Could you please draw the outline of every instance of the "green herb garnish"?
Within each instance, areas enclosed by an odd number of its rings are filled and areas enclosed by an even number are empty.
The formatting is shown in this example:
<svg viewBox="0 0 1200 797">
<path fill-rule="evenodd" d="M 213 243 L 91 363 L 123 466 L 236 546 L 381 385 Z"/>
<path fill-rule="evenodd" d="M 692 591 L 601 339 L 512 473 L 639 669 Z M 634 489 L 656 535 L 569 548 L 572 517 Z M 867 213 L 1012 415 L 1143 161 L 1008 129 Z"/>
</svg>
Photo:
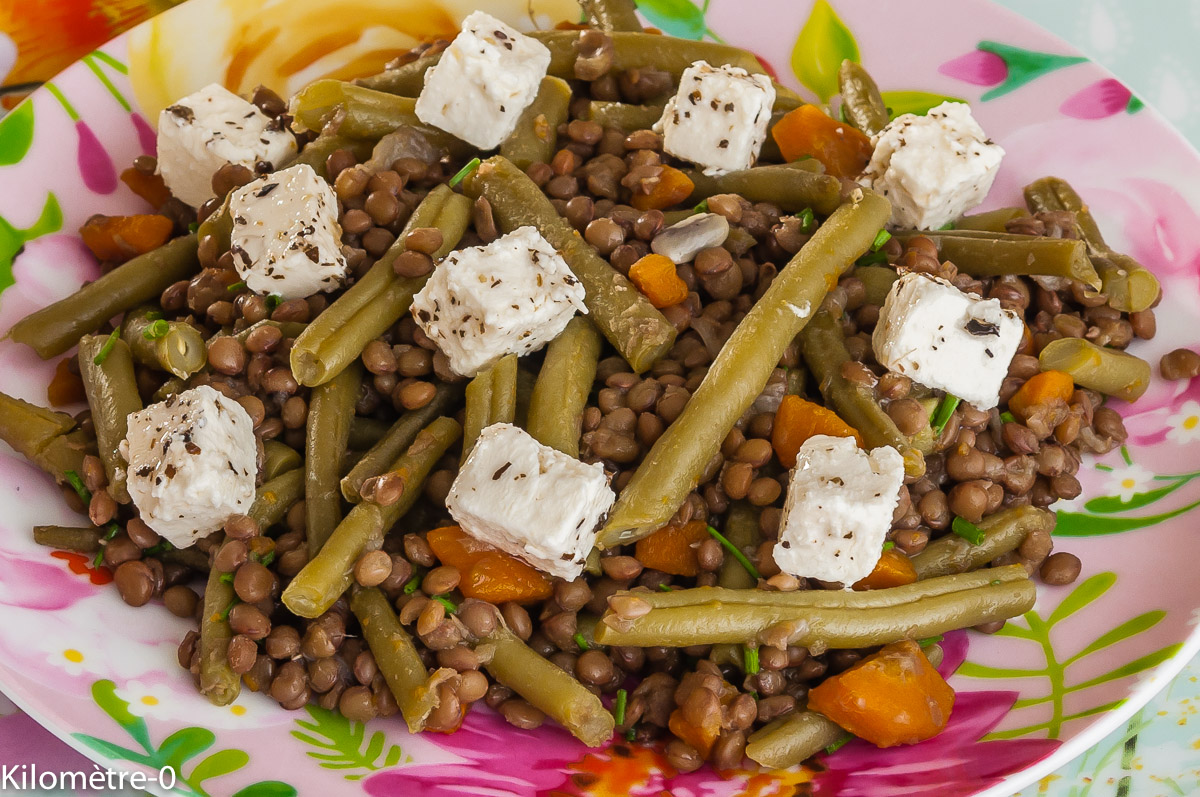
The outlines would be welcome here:
<svg viewBox="0 0 1200 797">
<path fill-rule="evenodd" d="M 959 398 L 951 394 L 947 393 L 942 398 L 932 414 L 930 422 L 933 433 L 935 437 L 940 436 L 960 402 Z"/>
<path fill-rule="evenodd" d="M 265 301 L 268 311 L 272 311 L 278 307 L 283 301 L 282 296 L 277 294 L 269 294 Z"/>
<path fill-rule="evenodd" d="M 406 582 L 403 588 L 404 594 L 411 595 L 418 589 L 424 573 L 423 569 L 417 568 L 414 572 L 413 576 Z"/>
<path fill-rule="evenodd" d="M 92 497 L 92 495 L 76 471 L 72 470 L 68 470 L 64 472 L 64 477 L 76 493 L 85 506 L 89 505 Z"/>
<path fill-rule="evenodd" d="M 227 621 L 231 611 L 237 604 L 241 603 L 241 600 L 235 595 L 230 602 L 220 614 L 220 619 L 223 621 Z"/>
<path fill-rule="evenodd" d="M 466 163 L 449 181 L 449 186 L 452 188 L 457 187 L 466 177 L 480 166 L 481 162 L 480 158 L 476 157 Z"/>
<path fill-rule="evenodd" d="M 673 591 L 673 587 L 669 585 L 665 584 L 660 584 L 658 587 L 659 590 L 663 592 L 668 592 Z"/>
<path fill-rule="evenodd" d="M 919 640 L 918 643 L 921 648 L 925 648 L 943 641 L 944 637 L 943 635 L 939 635 Z"/>
<path fill-rule="evenodd" d="M 578 632 L 573 635 L 573 639 L 582 652 L 590 650 L 590 646 L 584 637 L 582 633 Z"/>
<path fill-rule="evenodd" d="M 449 613 L 455 613 L 457 610 L 457 605 L 447 598 L 439 595 L 432 598 L 443 605 Z"/>
<path fill-rule="evenodd" d="M 234 581 L 234 574 L 230 572 L 228 573 L 224 573 L 219 576 L 219 581 L 223 583 L 230 584 Z"/>
<path fill-rule="evenodd" d="M 238 281 L 228 286 L 227 290 L 231 292 L 236 292 L 240 291 L 246 287 L 246 283 L 243 281 Z"/>
<path fill-rule="evenodd" d="M 747 675 L 757 674 L 760 670 L 759 651 L 758 647 L 744 646 L 743 651 L 743 656 L 744 670 Z"/>
<path fill-rule="evenodd" d="M 707 526 L 708 533 L 725 547 L 752 577 L 757 580 L 761 577 L 758 571 L 743 553 L 731 542 L 712 526 Z"/>
<path fill-rule="evenodd" d="M 708 198 L 706 198 L 693 207 L 692 212 L 695 213 L 705 213 L 709 212 Z"/>
<path fill-rule="evenodd" d="M 636 734 L 635 729 L 632 725 L 625 733 L 626 740 L 632 742 L 636 740 Z"/>
<path fill-rule="evenodd" d="M 156 340 L 165 337 L 170 331 L 170 325 L 166 320 L 158 319 L 145 327 L 142 333 L 145 340 Z"/>
<path fill-rule="evenodd" d="M 114 539 L 120 531 L 119 525 L 115 521 L 109 523 L 106 527 L 107 531 L 103 539 L 105 543 Z M 103 545 L 93 559 L 93 567 L 99 567 L 103 561 L 105 550 Z"/>
<path fill-rule="evenodd" d="M 806 207 L 797 215 L 802 225 L 802 232 L 807 233 L 811 232 L 815 224 L 815 216 L 812 209 Z"/>
<path fill-rule="evenodd" d="M 880 229 L 876 236 L 870 248 L 872 252 L 878 252 L 892 237 L 890 233 L 885 229 Z"/>
<path fill-rule="evenodd" d="M 93 359 L 94 365 L 100 365 L 105 361 L 115 347 L 116 343 L 119 338 L 119 329 L 115 329 L 110 334 L 108 338 L 100 350 Z"/>
<path fill-rule="evenodd" d="M 268 567 L 272 564 L 276 557 L 276 553 L 275 550 L 270 550 L 266 555 L 261 558 L 261 563 L 264 567 Z"/>
<path fill-rule="evenodd" d="M 981 545 L 985 540 L 985 533 L 981 528 L 961 517 L 955 517 L 952 522 L 952 531 L 956 534 L 974 545 Z"/>
<path fill-rule="evenodd" d="M 885 552 L 894 548 L 896 544 L 892 541 L 889 540 L 884 542 L 882 549 Z"/>
<path fill-rule="evenodd" d="M 616 694 L 616 700 L 614 708 L 614 718 L 618 726 L 624 724 L 627 704 L 627 691 L 624 689 L 619 689 Z"/>
<path fill-rule="evenodd" d="M 826 754 L 831 755 L 834 753 L 854 738 L 851 734 L 845 734 L 845 735 L 829 745 L 825 749 Z"/>
<path fill-rule="evenodd" d="M 950 221 L 938 228 L 940 231 L 951 230 L 955 228 L 955 221 Z"/>
<path fill-rule="evenodd" d="M 1011 412 L 1006 411 L 999 414 L 999 418 L 1001 422 L 1006 423 L 1011 423 L 1016 422 L 1017 419 L 1015 417 Z"/>
<path fill-rule="evenodd" d="M 863 255 L 855 261 L 857 266 L 867 266 L 888 264 L 888 257 L 886 253 L 873 251 Z"/>
<path fill-rule="evenodd" d="M 188 229 L 189 233 L 193 234 L 197 232 L 199 228 L 200 224 L 197 222 L 192 222 L 188 224 Z"/>
</svg>

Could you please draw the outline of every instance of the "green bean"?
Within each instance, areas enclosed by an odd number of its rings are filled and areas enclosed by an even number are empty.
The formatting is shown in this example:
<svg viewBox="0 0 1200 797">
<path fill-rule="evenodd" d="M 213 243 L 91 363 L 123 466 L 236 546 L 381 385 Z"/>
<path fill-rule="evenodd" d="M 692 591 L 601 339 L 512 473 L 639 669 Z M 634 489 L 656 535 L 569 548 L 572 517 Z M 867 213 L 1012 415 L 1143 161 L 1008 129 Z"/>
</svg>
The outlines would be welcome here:
<svg viewBox="0 0 1200 797">
<path fill-rule="evenodd" d="M 753 74 L 763 74 L 765 70 L 757 58 L 745 50 L 714 42 L 694 41 L 640 32 L 617 31 L 610 34 L 613 45 L 612 70 L 620 71 L 653 69 L 668 72 L 676 85 L 684 70 L 698 60 L 704 60 L 713 65 L 729 65 L 740 67 Z M 574 65 L 578 55 L 575 44 L 581 35 L 579 31 L 563 30 L 542 30 L 527 34 L 548 46 L 552 59 L 547 73 L 568 80 L 575 79 Z"/>
<path fill-rule="evenodd" d="M 957 231 L 970 230 L 1003 233 L 1007 232 L 1007 223 L 1016 219 L 1029 217 L 1028 211 L 1022 207 L 1006 207 L 971 215 L 963 216 L 956 220 L 952 229 Z"/>
<path fill-rule="evenodd" d="M 524 429 L 528 428 L 529 411 L 536 382 L 536 376 L 525 369 L 518 369 L 517 374 L 517 381 L 515 415 L 514 424 Z"/>
<path fill-rule="evenodd" d="M 985 533 L 984 543 L 973 545 L 963 538 L 953 534 L 949 534 L 930 542 L 922 552 L 912 557 L 911 561 L 920 579 L 925 579 L 970 571 L 981 568 L 994 559 L 1019 547 L 1029 533 L 1035 530 L 1052 531 L 1055 524 L 1054 512 L 1029 506 L 1022 506 L 1004 510 L 984 518 L 978 525 Z M 981 572 L 994 573 L 996 569 Z"/>
<path fill-rule="evenodd" d="M 168 372 L 177 377 L 184 379 L 201 370 L 207 362 L 206 341 L 195 327 L 185 321 L 169 321 L 161 318 L 161 312 L 146 306 L 128 312 L 121 326 L 121 336 L 129 348 L 133 357 L 139 364 Z"/>
<path fill-rule="evenodd" d="M 1094 266 L 1103 283 L 1102 292 L 1108 296 L 1108 305 L 1123 312 L 1139 312 L 1150 308 L 1158 298 L 1160 291 L 1159 283 L 1152 273 L 1130 256 L 1116 252 L 1105 242 L 1097 224 L 1088 207 L 1068 183 L 1058 178 L 1047 177 L 1036 181 L 1025 188 L 1026 202 L 1032 212 L 1062 210 L 1074 212 L 1080 235 L 1087 247 Z"/>
<path fill-rule="evenodd" d="M 424 86 L 424 78 L 426 71 L 440 61 L 442 50 L 435 53 L 427 53 L 410 62 L 394 68 L 386 69 L 377 74 L 355 80 L 354 84 L 367 88 L 388 93 L 413 97 L 419 95 Z"/>
<path fill-rule="evenodd" d="M 512 423 L 515 418 L 517 378 L 517 356 L 509 353 L 493 366 L 478 373 L 467 386 L 465 392 L 466 402 L 461 462 L 465 462 L 483 430 L 496 423 Z"/>
<path fill-rule="evenodd" d="M 15 323 L 8 334 L 13 340 L 31 347 L 43 360 L 61 354 L 76 344 L 81 336 L 99 329 L 108 320 L 139 305 L 158 298 L 165 289 L 175 282 L 190 278 L 198 269 L 197 238 L 194 234 L 174 239 L 161 247 L 134 258 L 87 284 L 71 295 L 29 315 Z"/>
<path fill-rule="evenodd" d="M 177 393 L 184 391 L 186 387 L 184 380 L 174 376 L 170 376 L 151 396 L 151 403 L 155 403 L 163 401 L 171 395 Z"/>
<path fill-rule="evenodd" d="M 693 181 L 694 188 L 687 202 L 694 204 L 716 194 L 732 193 L 737 194 L 752 202 L 768 202 L 776 205 L 786 212 L 793 213 L 809 208 L 821 215 L 831 214 L 841 203 L 841 182 L 835 177 L 810 171 L 806 160 L 794 164 L 759 166 L 744 170 L 728 172 L 718 176 L 709 176 L 698 170 L 686 170 L 685 174 Z"/>
<path fill-rule="evenodd" d="M 806 395 L 806 389 L 808 377 L 808 371 L 803 365 L 799 365 L 788 370 L 786 376 L 786 390 L 787 394 L 802 396 Z"/>
<path fill-rule="evenodd" d="M 244 344 L 248 337 L 257 330 L 269 326 L 274 327 L 280 331 L 284 338 L 298 338 L 309 325 L 303 322 L 287 321 L 277 321 L 269 319 L 263 319 L 234 334 L 235 339 Z"/>
<path fill-rule="evenodd" d="M 722 532 L 726 539 L 745 554 L 752 555 L 763 539 L 759 524 L 759 510 L 746 502 L 734 502 L 727 514 Z M 734 556 L 725 556 L 718 574 L 718 584 L 723 588 L 730 590 L 751 590 L 756 586 L 757 582 Z"/>
<path fill-rule="evenodd" d="M 169 562 L 185 566 L 199 573 L 208 573 L 210 568 L 208 555 L 193 547 L 180 549 L 174 548 L 162 551 L 158 556 L 163 562 Z"/>
<path fill-rule="evenodd" d="M 523 111 L 513 132 L 500 145 L 499 153 L 523 170 L 534 162 L 549 163 L 557 150 L 557 130 L 559 125 L 567 122 L 572 95 L 570 85 L 560 78 L 549 76 L 543 78 L 538 93 L 532 103 Z"/>
<path fill-rule="evenodd" d="M 353 566 L 362 553 L 378 549 L 382 545 L 385 534 L 413 505 L 420 496 L 424 480 L 443 454 L 461 435 L 461 426 L 451 418 L 439 417 L 418 434 L 411 446 L 392 464 L 390 471 L 403 478 L 403 493 L 397 501 L 386 506 L 367 501 L 360 502 L 345 517 L 318 552 L 293 579 L 284 591 L 282 599 L 289 610 L 300 617 L 315 618 L 325 611 L 351 586 Z"/>
<path fill-rule="evenodd" d="M 580 4 L 590 25 L 605 32 L 622 31 L 642 31 L 643 27 L 636 13 L 635 3 L 631 0 L 581 0 Z"/>
<path fill-rule="evenodd" d="M 485 659 L 485 667 L 495 680 L 519 694 L 527 701 L 560 724 L 588 746 L 595 747 L 603 745 L 611 739 L 615 725 L 614 718 L 604 707 L 599 698 L 568 673 L 540 655 L 526 645 L 506 627 L 501 626 L 481 644 L 491 646 L 490 660 Z"/>
<path fill-rule="evenodd" d="M 664 104 L 639 105 L 617 102 L 593 100 L 589 104 L 588 118 L 606 127 L 615 128 L 625 132 L 650 128 L 661 119 L 664 109 Z"/>
<path fill-rule="evenodd" d="M 371 268 L 366 274 L 315 319 L 296 339 L 290 353 L 290 365 L 299 384 L 312 387 L 328 381 L 359 356 L 366 345 L 392 327 L 410 308 L 413 296 L 423 287 L 427 278 L 399 278 L 392 271 L 392 262 L 404 251 L 406 233 L 419 227 L 438 227 L 443 234 L 443 245 L 434 255 L 435 259 L 442 257 L 455 247 L 465 231 L 471 213 L 470 202 L 443 184 L 428 193 L 417 207 L 393 245 Z"/>
<path fill-rule="evenodd" d="M 362 500 L 360 490 L 365 481 L 386 472 L 391 464 L 410 446 L 420 431 L 439 415 L 444 414 L 462 390 L 454 385 L 439 383 L 433 398 L 423 407 L 405 413 L 377 440 L 341 481 L 340 486 L 343 497 L 348 501 L 356 503 Z"/>
<path fill-rule="evenodd" d="M 850 123 L 869 136 L 873 136 L 882 130 L 889 122 L 888 110 L 875 81 L 861 65 L 849 59 L 845 59 L 841 64 L 838 74 L 839 91 L 842 96 L 842 107 L 844 115 Z"/>
<path fill-rule="evenodd" d="M 830 719 L 816 712 L 807 710 L 793 713 L 770 722 L 750 735 L 745 751 L 747 757 L 762 766 L 779 769 L 795 766 L 821 752 L 844 736 L 846 731 Z"/>
<path fill-rule="evenodd" d="M 1058 370 L 1069 374 L 1077 385 L 1131 402 L 1140 397 L 1148 388 L 1151 376 L 1151 365 L 1144 360 L 1121 350 L 1101 346 L 1082 338 L 1061 338 L 1046 345 L 1038 355 L 1041 370 Z"/>
<path fill-rule="evenodd" d="M 97 450 L 94 436 L 77 428 L 77 422 L 67 414 L 40 407 L 0 392 L 0 439 L 32 463 L 49 474 L 60 484 L 65 482 L 67 470 L 81 475 L 84 454 Z"/>
<path fill-rule="evenodd" d="M 203 600 L 198 647 L 199 655 L 199 689 L 214 705 L 223 706 L 231 703 L 240 695 L 241 677 L 233 671 L 228 659 L 228 649 L 233 633 L 228 620 L 229 610 L 237 600 L 231 579 L 226 580 L 221 577 L 227 574 L 214 566 L 209 569 Z"/>
<path fill-rule="evenodd" d="M 38 525 L 33 528 L 34 541 L 38 544 L 58 549 L 84 553 L 94 553 L 102 549 L 102 541 L 105 536 L 105 530 L 94 527 L 69 527 L 54 525 Z"/>
<path fill-rule="evenodd" d="M 958 229 L 945 231 L 897 232 L 896 237 L 903 241 L 919 236 L 928 237 L 936 243 L 942 258 L 954 263 L 961 272 L 977 277 L 987 277 L 1007 275 L 1040 275 L 1061 277 L 1080 281 L 1094 289 L 1100 289 L 1101 280 L 1088 257 L 1084 242 L 1077 240 Z"/>
<path fill-rule="evenodd" d="M 739 324 L 712 363 L 704 379 L 679 416 L 656 441 L 617 500 L 598 539 L 598 547 L 609 548 L 645 537 L 666 523 L 691 492 L 728 433 L 762 391 L 784 352 L 840 277 L 870 246 L 891 212 L 889 202 L 872 192 L 864 192 L 862 199 L 839 207 L 787 264 Z"/>
<path fill-rule="evenodd" d="M 246 514 L 255 520 L 260 530 L 264 533 L 282 519 L 293 504 L 304 497 L 304 470 L 300 467 L 287 471 L 257 487 L 255 501 Z"/>
<path fill-rule="evenodd" d="M 576 621 L 576 626 L 578 635 L 586 644 L 590 648 L 603 648 L 605 647 L 595 640 L 595 633 L 598 626 L 600 618 L 595 614 L 578 613 Z"/>
<path fill-rule="evenodd" d="M 532 393 L 526 426 L 528 433 L 541 443 L 578 459 L 583 413 L 596 373 L 602 340 L 594 325 L 585 316 L 576 316 L 568 324 L 561 334 L 547 346 L 545 358 Z"/>
<path fill-rule="evenodd" d="M 378 443 L 387 433 L 392 426 L 385 421 L 379 419 L 356 416 L 351 422 L 348 446 L 351 451 L 365 451 Z M 401 453 L 403 448 L 395 453 Z"/>
<path fill-rule="evenodd" d="M 400 623 L 387 597 L 377 588 L 355 590 L 350 601 L 350 607 L 361 625 L 363 635 L 411 733 L 417 733 L 424 729 L 426 718 L 439 703 L 438 686 L 456 676 L 454 669 L 440 668 L 431 674 L 427 670 L 410 636 Z"/>
<path fill-rule="evenodd" d="M 143 405 L 138 390 L 130 349 L 122 340 L 110 341 L 108 336 L 86 335 L 79 342 L 79 367 L 95 430 L 100 458 L 103 462 L 109 483 L 109 492 L 120 504 L 130 501 L 127 489 L 126 463 L 119 450 L 119 445 L 127 436 L 129 414 L 141 410 Z M 101 358 L 99 353 L 111 344 L 107 355 Z M 98 365 L 96 359 L 102 360 Z"/>
<path fill-rule="evenodd" d="M 636 372 L 643 372 L 667 353 L 674 342 L 676 331 L 670 323 L 629 280 L 618 272 L 592 248 L 568 222 L 559 215 L 550 201 L 530 178 L 503 157 L 491 157 L 464 180 L 464 189 L 473 199 L 484 195 L 491 205 L 496 222 L 507 233 L 523 226 L 534 226 L 563 257 L 586 291 L 585 302 L 591 319 Z"/>
<path fill-rule="evenodd" d="M 861 266 L 855 268 L 850 274 L 863 283 L 865 291 L 864 301 L 868 304 L 882 306 L 891 290 L 892 286 L 898 279 L 899 275 L 896 269 L 886 266 Z"/>
<path fill-rule="evenodd" d="M 433 147 L 441 150 L 453 158 L 461 158 L 473 151 L 465 142 L 437 128 L 419 121 L 415 112 L 415 99 L 379 91 L 332 79 L 321 79 L 310 83 L 293 97 L 289 104 L 294 119 L 293 126 L 300 131 L 310 130 L 321 131 L 327 121 L 333 120 L 339 135 L 373 142 L 403 126 L 411 128 L 422 134 Z"/>
<path fill-rule="evenodd" d="M 845 422 L 858 431 L 867 447 L 892 446 L 903 456 L 906 477 L 918 478 L 925 473 L 924 456 L 898 428 L 893 420 L 879 404 L 872 391 L 845 378 L 842 374 L 843 364 L 852 360 L 845 346 L 843 330 L 840 322 L 827 308 L 821 308 L 800 335 L 802 355 L 819 386 L 822 394 Z"/>
<path fill-rule="evenodd" d="M 313 168 L 322 179 L 329 179 L 326 165 L 329 155 L 340 149 L 346 149 L 354 154 L 358 162 L 366 161 L 372 154 L 372 141 L 353 138 L 336 133 L 321 132 L 314 141 L 309 142 L 287 166 L 306 164 Z"/>
<path fill-rule="evenodd" d="M 1033 606 L 1037 591 L 1032 581 L 1025 579 L 938 595 L 894 606 L 871 608 L 790 607 L 744 603 L 719 603 L 657 609 L 632 620 L 622 619 L 608 611 L 596 631 L 597 640 L 603 644 L 642 647 L 658 646 L 677 647 L 723 643 L 763 644 L 770 640 L 806 647 L 816 655 L 831 649 L 871 647 L 907 639 L 923 638 L 1020 615 Z"/>
<path fill-rule="evenodd" d="M 339 484 L 352 421 L 362 385 L 363 369 L 359 361 L 350 364 L 331 380 L 311 389 L 306 426 L 305 463 L 305 508 L 309 558 L 315 557 L 343 517 Z"/>
<path fill-rule="evenodd" d="M 296 450 L 278 440 L 271 439 L 264 442 L 264 457 L 262 471 L 264 481 L 269 481 L 277 476 L 303 466 L 303 458 Z"/>
</svg>

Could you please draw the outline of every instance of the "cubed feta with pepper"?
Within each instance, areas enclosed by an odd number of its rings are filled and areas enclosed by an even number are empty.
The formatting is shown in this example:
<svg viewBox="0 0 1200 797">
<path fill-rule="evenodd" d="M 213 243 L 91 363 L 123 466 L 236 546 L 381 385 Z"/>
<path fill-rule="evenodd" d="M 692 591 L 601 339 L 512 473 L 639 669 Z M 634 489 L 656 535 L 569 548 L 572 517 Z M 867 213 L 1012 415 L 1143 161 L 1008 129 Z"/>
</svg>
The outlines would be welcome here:
<svg viewBox="0 0 1200 797">
<path fill-rule="evenodd" d="M 231 253 L 237 273 L 255 293 L 274 294 L 286 299 L 303 298 L 340 287 L 345 279 L 347 267 L 340 243 L 342 231 L 339 223 L 337 198 L 329 184 L 318 176 L 308 164 L 298 164 L 259 178 L 232 192 L 228 209 L 232 218 Z"/>
<path fill-rule="evenodd" d="M 990 190 L 1005 151 L 988 138 L 965 103 L 945 102 L 923 116 L 904 114 L 896 118 L 875 136 L 873 154 L 861 181 L 888 198 L 893 208 L 891 223 L 896 226 L 923 229 L 939 229 L 981 203 Z"/>
<path fill-rule="evenodd" d="M 196 387 L 129 415 L 127 437 L 120 445 L 120 452 L 128 464 L 128 490 L 143 522 L 176 547 L 183 548 L 223 526 L 230 517 L 247 512 L 254 500 L 257 469 L 257 450 L 252 421 L 244 407 L 208 386 Z"/>
<path fill-rule="evenodd" d="M 848 588 L 871 573 L 880 556 L 904 478 L 903 459 L 897 450 L 887 445 L 867 452 L 857 446 L 853 438 L 818 435 L 808 439 L 799 450 L 796 464 L 791 472 L 778 541 L 773 550 L 774 561 L 785 572 L 798 577 L 809 577 L 842 584 Z"/>
<path fill-rule="evenodd" d="M 295 155 L 298 147 L 291 132 L 251 103 L 217 84 L 211 84 L 165 108 L 159 115 L 157 138 L 158 169 L 165 183 L 175 197 L 196 208 L 214 196 L 210 181 L 216 171 L 226 164 L 240 165 L 252 169 L 261 160 L 277 166 Z"/>
<path fill-rule="evenodd" d="M 464 19 L 461 31 L 443 53 L 437 64 L 426 72 L 424 85 L 414 110 L 421 121 L 435 126 L 481 149 L 493 149 L 512 133 L 522 112 L 533 101 L 550 64 L 551 54 L 543 44 L 484 12 L 476 11 Z"/>
<path fill-rule="evenodd" d="M 586 313 L 583 288 L 561 256 L 534 227 L 522 227 L 485 245 L 452 252 L 436 269 L 412 303 L 412 311 L 421 329 L 448 357 L 450 367 L 461 376 L 473 376 L 511 352 L 524 355 L 539 349 L 558 335 L 577 311 Z"/>
<path fill-rule="evenodd" d="M 702 60 L 695 62 L 682 73 L 677 94 L 667 101 L 663 115 L 654 128 L 664 135 L 664 151 L 702 167 L 705 174 L 716 175 L 753 166 L 766 136 L 776 92 L 769 76 L 751 74 L 743 69 L 726 65 L 714 66 Z"/>
<path fill-rule="evenodd" d="M 927 387 L 944 390 L 985 411 L 997 405 L 1001 386 L 1023 334 L 1023 323 L 1014 312 L 1003 309 L 997 299 L 982 299 L 961 291 L 945 280 L 911 271 L 893 283 L 883 306 L 872 338 L 873 349 L 878 361 L 891 371 L 902 374 Z"/>
<path fill-rule="evenodd" d="M 453 518 L 469 535 L 522 559 L 546 573 L 568 580 L 578 577 L 595 542 L 597 527 L 615 499 L 602 465 L 583 462 L 540 443 L 522 429 L 503 422 L 484 429 L 450 489 L 445 505 Z"/>
</svg>

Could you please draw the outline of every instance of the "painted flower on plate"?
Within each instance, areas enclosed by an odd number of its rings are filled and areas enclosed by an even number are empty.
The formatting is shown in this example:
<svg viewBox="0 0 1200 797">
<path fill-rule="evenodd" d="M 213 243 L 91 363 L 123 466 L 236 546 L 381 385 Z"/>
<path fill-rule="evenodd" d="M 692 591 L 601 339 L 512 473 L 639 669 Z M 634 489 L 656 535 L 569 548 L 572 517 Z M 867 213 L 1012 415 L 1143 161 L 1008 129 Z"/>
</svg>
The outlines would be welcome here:
<svg viewBox="0 0 1200 797">
<path fill-rule="evenodd" d="M 1168 431 L 1166 437 L 1172 442 L 1183 445 L 1200 440 L 1200 403 L 1192 399 L 1183 404 L 1179 411 L 1168 418 L 1167 423 Z"/>
<path fill-rule="evenodd" d="M 117 687 L 115 692 L 118 697 L 128 703 L 130 713 L 142 717 L 166 718 L 172 715 L 172 703 L 175 699 L 166 684 L 146 684 L 140 681 L 134 680 L 126 683 L 124 687 Z"/>
<path fill-rule="evenodd" d="M 1153 483 L 1156 474 L 1137 463 L 1117 467 L 1108 473 L 1104 488 L 1107 494 L 1119 496 L 1121 502 L 1129 502 L 1135 494 L 1145 492 Z"/>
</svg>

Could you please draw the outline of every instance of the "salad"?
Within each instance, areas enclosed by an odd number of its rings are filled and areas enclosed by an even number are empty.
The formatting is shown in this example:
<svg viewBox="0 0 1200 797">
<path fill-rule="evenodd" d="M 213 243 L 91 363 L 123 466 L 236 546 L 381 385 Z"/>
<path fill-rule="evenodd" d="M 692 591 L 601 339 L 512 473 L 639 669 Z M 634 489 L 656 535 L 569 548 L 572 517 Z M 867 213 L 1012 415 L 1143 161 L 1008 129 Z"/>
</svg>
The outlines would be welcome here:
<svg viewBox="0 0 1200 797">
<path fill-rule="evenodd" d="M 1078 496 L 1081 456 L 1118 447 L 1126 434 L 1108 400 L 1133 401 L 1148 387 L 1151 366 L 1123 349 L 1153 334 L 1158 285 L 1148 270 L 1106 245 L 1084 202 L 1064 181 L 1045 177 L 1026 188 L 1026 206 L 968 215 L 986 196 L 1005 154 L 958 102 L 893 119 L 866 71 L 844 63 L 836 108 L 804 104 L 741 49 L 644 32 L 628 1 L 591 2 L 588 23 L 524 34 L 481 12 L 468 16 L 459 35 L 401 55 L 383 73 L 351 83 L 321 79 L 286 101 L 262 87 L 246 100 L 214 84 L 176 101 L 159 118 L 157 159 L 140 158 L 122 176 L 154 212 L 89 219 L 80 232 L 105 272 L 77 293 L 16 323 L 9 337 L 61 363 L 47 395 L 51 406 L 89 405 L 77 416 L 0 395 L 0 437 L 56 479 L 90 525 L 35 528 L 38 542 L 95 555 L 129 605 L 160 604 L 195 623 L 178 652 L 208 699 L 226 705 L 244 688 L 265 692 L 289 710 L 313 702 L 359 721 L 399 714 L 411 731 L 453 732 L 480 701 L 523 729 L 553 720 L 593 747 L 617 738 L 663 746 L 673 767 L 792 766 L 855 735 L 885 748 L 935 737 L 954 709 L 954 692 L 937 672 L 939 634 L 965 627 L 989 633 L 1034 605 L 1036 585 L 1073 582 L 1083 563 L 1052 546 L 1053 502 Z M 1164 377 L 1192 377 L 1200 365 L 1176 351 L 1161 364 Z"/>
</svg>

